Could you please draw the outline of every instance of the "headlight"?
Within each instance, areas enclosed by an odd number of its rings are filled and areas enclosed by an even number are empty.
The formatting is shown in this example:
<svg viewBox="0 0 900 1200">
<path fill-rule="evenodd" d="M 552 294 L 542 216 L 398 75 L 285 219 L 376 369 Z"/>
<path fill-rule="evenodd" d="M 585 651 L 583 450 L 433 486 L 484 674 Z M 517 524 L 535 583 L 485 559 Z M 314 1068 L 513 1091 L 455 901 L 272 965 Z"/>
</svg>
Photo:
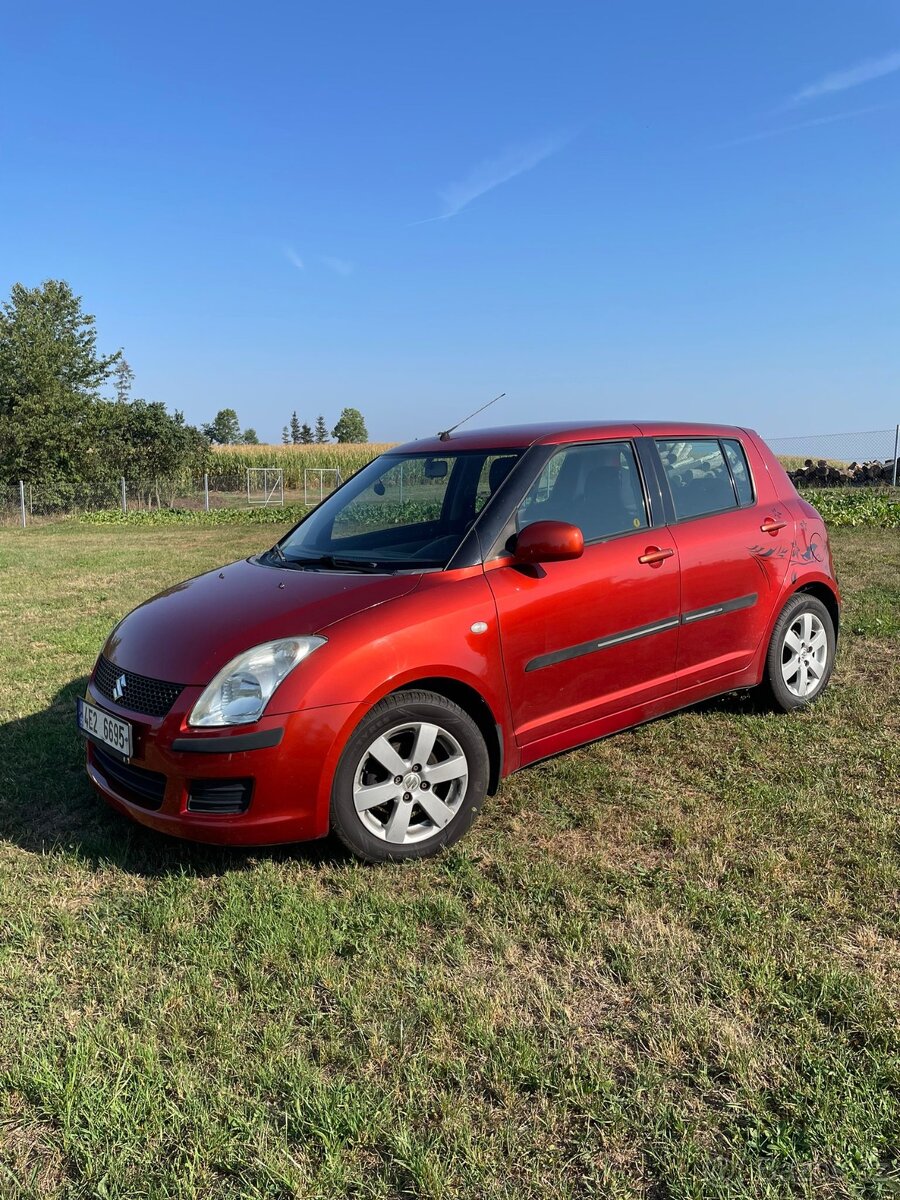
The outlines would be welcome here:
<svg viewBox="0 0 900 1200">
<path fill-rule="evenodd" d="M 259 645 L 235 657 L 221 670 L 206 688 L 190 713 L 189 724 L 195 726 L 227 726 L 254 722 L 259 719 L 278 685 L 302 660 L 325 642 L 324 638 L 311 636 L 279 640 Z"/>
</svg>

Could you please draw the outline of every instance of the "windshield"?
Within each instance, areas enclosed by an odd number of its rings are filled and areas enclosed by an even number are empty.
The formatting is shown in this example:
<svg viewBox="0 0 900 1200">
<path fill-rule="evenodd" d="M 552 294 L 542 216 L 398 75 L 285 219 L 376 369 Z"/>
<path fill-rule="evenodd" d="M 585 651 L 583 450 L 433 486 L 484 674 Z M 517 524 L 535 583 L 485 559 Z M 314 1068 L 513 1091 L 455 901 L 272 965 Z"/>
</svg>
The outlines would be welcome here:
<svg viewBox="0 0 900 1200">
<path fill-rule="evenodd" d="M 327 498 L 269 554 L 269 561 L 292 567 L 310 566 L 327 569 L 390 570 L 445 567 L 474 521 L 521 455 L 521 449 L 448 452 L 444 454 L 386 454 L 373 461 L 333 495 Z"/>
</svg>

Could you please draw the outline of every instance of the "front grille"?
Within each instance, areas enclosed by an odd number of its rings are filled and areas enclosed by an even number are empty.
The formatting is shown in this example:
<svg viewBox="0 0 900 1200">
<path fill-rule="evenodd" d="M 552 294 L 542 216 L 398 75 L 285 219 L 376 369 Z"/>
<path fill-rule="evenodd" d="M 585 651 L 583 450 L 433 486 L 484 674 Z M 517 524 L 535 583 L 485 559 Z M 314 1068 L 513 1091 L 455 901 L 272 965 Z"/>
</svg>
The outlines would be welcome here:
<svg viewBox="0 0 900 1200">
<path fill-rule="evenodd" d="M 132 711 L 155 717 L 163 717 L 168 713 L 183 689 L 183 685 L 153 679 L 128 671 L 124 671 L 101 656 L 97 663 L 93 683 L 98 692 L 106 698 Z M 119 694 L 115 695 L 118 681 L 124 675 L 124 685 Z"/>
<path fill-rule="evenodd" d="M 127 798 L 147 808 L 158 809 L 161 805 L 165 796 L 166 779 L 164 775 L 125 762 L 94 745 L 93 750 L 93 762 L 111 783 L 117 784 Z"/>
<path fill-rule="evenodd" d="M 224 815 L 245 813 L 249 806 L 252 789 L 252 779 L 204 779 L 191 781 L 189 788 L 188 811 L 200 813 Z"/>
</svg>

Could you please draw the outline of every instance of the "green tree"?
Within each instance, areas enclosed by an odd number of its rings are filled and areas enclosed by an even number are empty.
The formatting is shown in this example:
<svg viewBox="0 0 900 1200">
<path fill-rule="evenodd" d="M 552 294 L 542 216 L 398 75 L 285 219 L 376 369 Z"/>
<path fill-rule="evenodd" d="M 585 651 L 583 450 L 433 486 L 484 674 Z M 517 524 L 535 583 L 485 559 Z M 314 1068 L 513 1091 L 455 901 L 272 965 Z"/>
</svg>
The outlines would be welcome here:
<svg viewBox="0 0 900 1200">
<path fill-rule="evenodd" d="M 39 485 L 41 495 L 64 507 L 96 487 L 104 487 L 115 467 L 106 435 L 114 423 L 110 410 L 116 406 L 99 399 L 99 391 L 121 359 L 121 351 L 106 356 L 98 353 L 95 317 L 83 311 L 81 300 L 64 280 L 48 280 L 34 288 L 14 283 L 9 300 L 0 307 L 0 476 L 9 484 L 21 478 Z"/>
<path fill-rule="evenodd" d="M 296 410 L 292 414 L 290 422 L 290 426 L 291 440 L 293 444 L 299 444 L 301 440 L 301 427 Z"/>
<path fill-rule="evenodd" d="M 116 412 L 116 440 L 120 443 L 116 457 L 116 476 L 123 476 L 149 500 L 154 499 L 159 507 L 164 496 L 175 492 L 182 476 L 189 473 L 200 474 L 207 465 L 208 444 L 199 430 L 186 424 L 182 412 L 170 414 L 162 403 L 136 399 L 126 405 L 110 405 Z"/>
<path fill-rule="evenodd" d="M 224 408 L 217 413 L 213 421 L 203 426 L 202 430 L 204 434 L 210 441 L 220 444 L 231 444 L 240 443 L 241 433 L 240 425 L 236 411 L 232 408 Z"/>
<path fill-rule="evenodd" d="M 290 444 L 291 440 L 289 428 L 285 425 L 282 431 L 282 444 L 286 445 Z"/>
<path fill-rule="evenodd" d="M 243 444 L 250 445 L 259 445 L 260 441 L 255 429 L 249 426 L 242 434 L 240 439 Z"/>
<path fill-rule="evenodd" d="M 364 419 L 360 411 L 352 407 L 345 407 L 342 411 L 338 420 L 332 432 L 332 436 L 340 443 L 366 443 L 368 439 L 368 434 Z"/>
<path fill-rule="evenodd" d="M 300 432 L 300 442 L 303 444 L 312 444 L 314 441 L 314 435 L 312 429 L 308 423 L 303 423 Z"/>
<path fill-rule="evenodd" d="M 170 414 L 162 403 L 130 399 L 133 374 L 121 352 L 106 356 L 98 354 L 93 316 L 82 312 L 81 301 L 65 281 L 50 280 L 33 289 L 14 284 L 8 302 L 0 306 L 0 480 L 33 482 L 36 507 L 42 512 L 115 502 L 120 476 L 135 481 L 153 480 L 157 499 L 163 479 L 188 471 L 202 472 L 209 446 L 199 430 L 186 424 L 181 413 Z M 98 391 L 113 375 L 117 400 L 102 400 Z"/>
<path fill-rule="evenodd" d="M 323 444 L 328 442 L 329 438 L 327 427 L 325 423 L 324 416 L 320 414 L 316 420 L 314 438 L 316 444 Z"/>
<path fill-rule="evenodd" d="M 0 404 L 6 412 L 17 401 L 59 390 L 75 399 L 94 399 L 122 356 L 121 351 L 108 356 L 98 355 L 96 347 L 95 317 L 81 310 L 81 298 L 74 295 L 69 284 L 61 280 L 48 280 L 32 290 L 19 283 L 12 285 L 10 300 L 0 307 Z"/>
</svg>

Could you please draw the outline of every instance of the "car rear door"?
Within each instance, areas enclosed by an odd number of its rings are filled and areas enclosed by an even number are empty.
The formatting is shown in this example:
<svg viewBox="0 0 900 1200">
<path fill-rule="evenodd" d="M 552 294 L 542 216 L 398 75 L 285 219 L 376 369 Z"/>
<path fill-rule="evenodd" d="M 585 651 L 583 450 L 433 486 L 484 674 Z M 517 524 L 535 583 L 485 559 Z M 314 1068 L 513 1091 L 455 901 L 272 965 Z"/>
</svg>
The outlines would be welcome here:
<svg viewBox="0 0 900 1200">
<path fill-rule="evenodd" d="M 749 437 L 675 436 L 654 439 L 670 509 L 670 532 L 678 550 L 681 567 L 681 627 L 677 656 L 678 690 L 739 672 L 751 664 L 782 586 L 791 555 L 794 520 L 777 498 Z"/>
<path fill-rule="evenodd" d="M 586 545 L 582 558 L 535 567 L 519 564 L 506 552 L 485 564 L 486 575 L 495 598 L 514 729 L 524 763 L 600 734 L 584 728 L 604 716 L 640 705 L 674 691 L 679 600 L 678 555 L 663 521 L 659 503 L 651 510 L 633 442 L 627 440 L 563 445 L 550 457 L 518 508 L 508 533 L 512 534 L 536 520 L 566 520 L 582 529 Z"/>
</svg>

